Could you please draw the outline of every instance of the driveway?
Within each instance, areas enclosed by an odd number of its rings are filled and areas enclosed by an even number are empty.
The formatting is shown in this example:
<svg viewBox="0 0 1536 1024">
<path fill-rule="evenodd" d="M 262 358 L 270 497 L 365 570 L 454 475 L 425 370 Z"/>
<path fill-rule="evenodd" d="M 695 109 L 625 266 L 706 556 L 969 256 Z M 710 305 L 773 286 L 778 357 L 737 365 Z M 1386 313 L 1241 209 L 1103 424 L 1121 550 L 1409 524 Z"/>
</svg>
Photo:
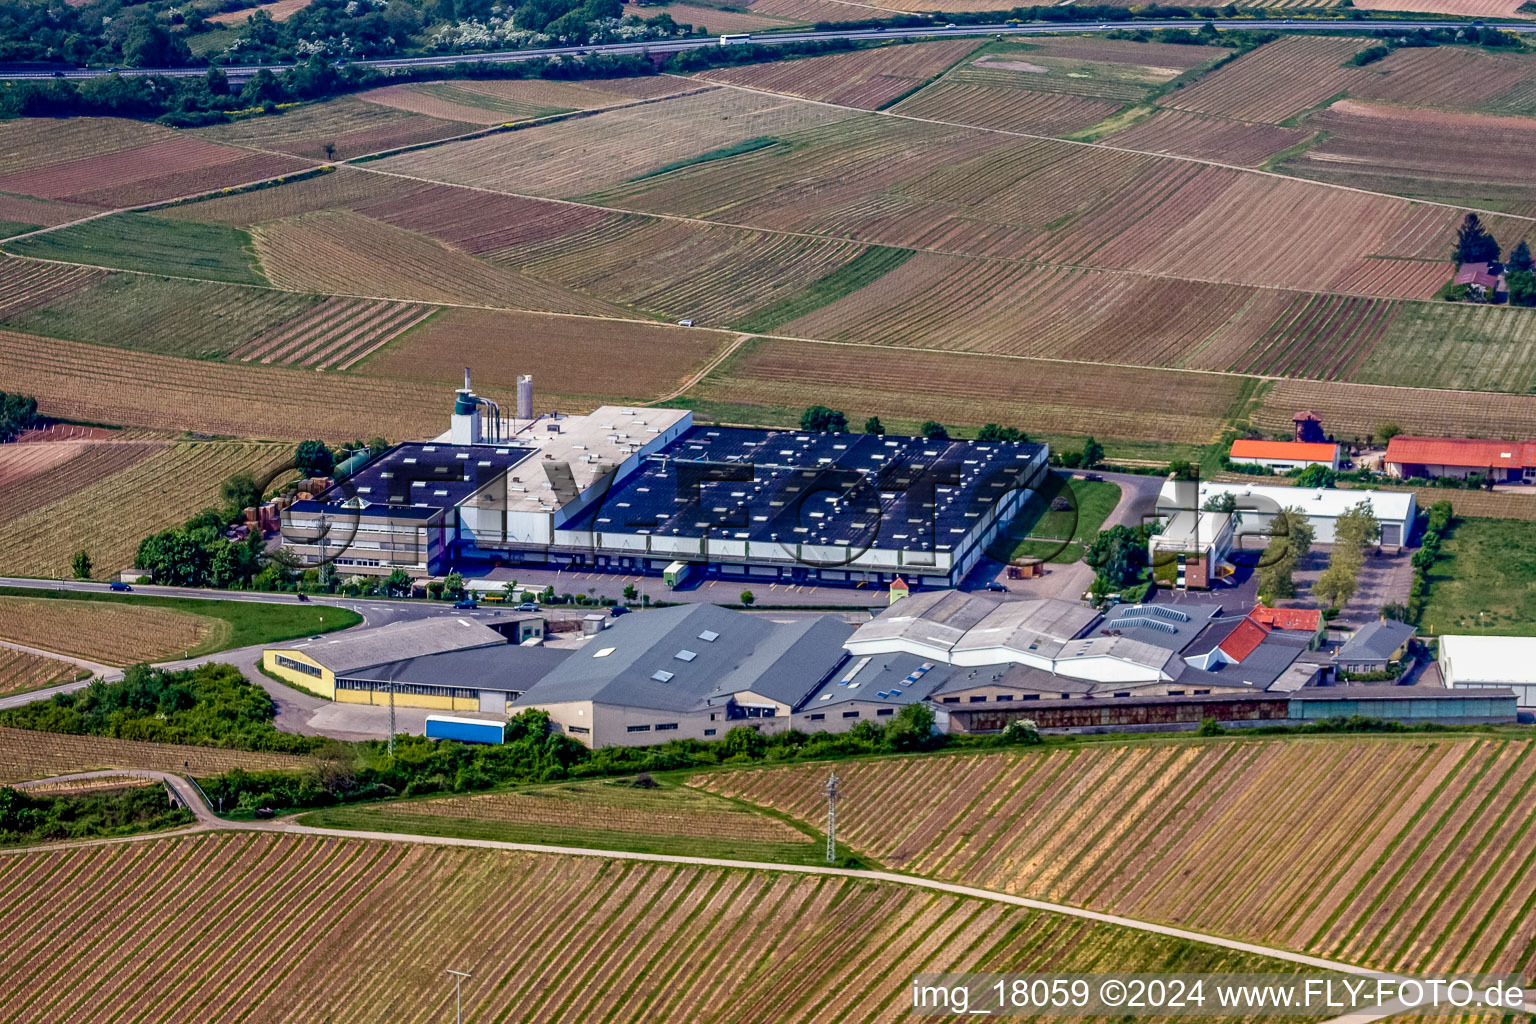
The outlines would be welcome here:
<svg viewBox="0 0 1536 1024">
<path fill-rule="evenodd" d="M 1333 624 L 1357 628 L 1380 617 L 1380 609 L 1387 603 L 1407 603 L 1412 578 L 1411 549 L 1403 549 L 1394 554 L 1387 551 L 1380 554 L 1368 554 L 1359 574 L 1357 589 Z M 1298 604 L 1310 606 L 1317 604 L 1310 594 L 1311 587 L 1328 563 L 1332 545 L 1317 545 L 1304 558 L 1294 575 L 1298 593 Z"/>
</svg>

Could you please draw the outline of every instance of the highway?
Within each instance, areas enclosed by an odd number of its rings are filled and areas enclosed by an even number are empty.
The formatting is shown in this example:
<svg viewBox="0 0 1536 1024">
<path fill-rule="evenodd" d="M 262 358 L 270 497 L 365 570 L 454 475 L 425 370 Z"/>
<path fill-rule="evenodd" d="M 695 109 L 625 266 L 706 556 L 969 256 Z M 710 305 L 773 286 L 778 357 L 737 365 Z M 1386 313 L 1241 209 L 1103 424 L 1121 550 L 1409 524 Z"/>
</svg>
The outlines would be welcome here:
<svg viewBox="0 0 1536 1024">
<path fill-rule="evenodd" d="M 1151 19 L 1113 22 L 1036 22 L 1011 25 L 1004 23 L 955 26 L 939 25 L 877 29 L 839 29 L 764 33 L 748 36 L 752 43 L 767 45 L 822 41 L 960 37 L 994 35 L 1032 35 L 1172 28 L 1197 28 L 1207 22 L 1203 19 Z M 513 63 L 543 58 L 600 55 L 666 54 L 721 46 L 718 35 L 674 40 L 551 47 L 536 49 L 349 61 L 353 65 L 383 70 L 444 67 L 462 63 Z M 1292 32 L 1382 31 L 1397 32 L 1428 28 L 1466 28 L 1480 23 L 1473 21 L 1378 20 L 1208 19 L 1220 30 L 1276 30 Z M 62 78 L 86 79 L 109 74 L 193 77 L 205 75 L 206 67 L 169 68 L 77 68 L 68 70 L 16 72 L 0 75 L 7 80 Z M 263 68 L 279 72 L 293 67 L 289 64 L 224 66 L 224 72 L 232 82 L 247 80 Z M 1536 22 L 1481 22 L 1486 27 L 1523 34 L 1536 33 Z"/>
</svg>

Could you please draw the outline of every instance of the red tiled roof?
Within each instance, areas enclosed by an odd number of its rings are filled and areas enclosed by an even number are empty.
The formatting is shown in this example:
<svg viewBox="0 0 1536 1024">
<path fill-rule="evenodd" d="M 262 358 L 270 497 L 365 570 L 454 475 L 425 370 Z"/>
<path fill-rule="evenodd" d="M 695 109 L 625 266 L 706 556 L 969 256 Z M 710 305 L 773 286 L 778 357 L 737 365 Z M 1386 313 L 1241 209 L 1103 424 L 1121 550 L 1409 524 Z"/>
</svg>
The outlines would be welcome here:
<svg viewBox="0 0 1536 1024">
<path fill-rule="evenodd" d="M 1244 618 L 1218 646 L 1220 650 L 1235 661 L 1240 662 L 1261 645 L 1269 631 L 1250 618 Z"/>
<path fill-rule="evenodd" d="M 1232 443 L 1231 458 L 1243 458 L 1286 459 L 1300 461 L 1331 462 L 1337 457 L 1337 446 L 1333 444 L 1290 441 L 1271 441 L 1238 439 Z"/>
<path fill-rule="evenodd" d="M 1322 612 L 1318 609 L 1288 608 L 1272 608 L 1262 605 L 1256 605 L 1249 615 L 1250 619 L 1259 625 L 1273 629 L 1316 632 L 1322 621 Z"/>
<path fill-rule="evenodd" d="M 1536 465 L 1536 443 L 1474 439 L 1421 437 L 1398 435 L 1390 439 L 1384 458 L 1385 463 L 1433 466 L 1451 466 L 1481 469 L 1492 467 L 1519 469 Z"/>
<path fill-rule="evenodd" d="M 1475 284 L 1488 289 L 1494 289 L 1498 287 L 1500 280 L 1500 275 L 1492 274 L 1488 262 L 1463 264 L 1458 270 L 1453 280 L 1455 285 Z"/>
</svg>

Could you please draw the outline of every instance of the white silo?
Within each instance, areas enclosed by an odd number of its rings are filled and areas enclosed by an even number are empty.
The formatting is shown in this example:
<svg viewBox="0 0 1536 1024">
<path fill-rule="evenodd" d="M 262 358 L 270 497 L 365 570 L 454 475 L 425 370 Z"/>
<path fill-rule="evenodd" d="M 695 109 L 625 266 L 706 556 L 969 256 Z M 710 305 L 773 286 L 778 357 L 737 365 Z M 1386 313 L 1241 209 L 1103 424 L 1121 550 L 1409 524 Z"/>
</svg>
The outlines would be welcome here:
<svg viewBox="0 0 1536 1024">
<path fill-rule="evenodd" d="M 533 379 L 531 373 L 517 377 L 517 418 L 521 420 L 530 420 L 534 417 L 533 406 Z"/>
</svg>

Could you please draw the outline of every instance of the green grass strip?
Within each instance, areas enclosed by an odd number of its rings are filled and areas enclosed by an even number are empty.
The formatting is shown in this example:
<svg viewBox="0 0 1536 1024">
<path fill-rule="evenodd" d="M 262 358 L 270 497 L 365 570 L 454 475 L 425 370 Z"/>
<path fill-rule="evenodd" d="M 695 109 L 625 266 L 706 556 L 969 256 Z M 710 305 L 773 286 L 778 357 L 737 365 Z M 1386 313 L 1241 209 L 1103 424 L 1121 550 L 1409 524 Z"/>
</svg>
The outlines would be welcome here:
<svg viewBox="0 0 1536 1024">
<path fill-rule="evenodd" d="M 134 213 L 120 213 L 5 244 L 8 252 L 64 262 L 241 284 L 268 285 L 258 268 L 249 233 L 235 227 L 162 218 Z"/>
<path fill-rule="evenodd" d="M 747 139 L 708 151 L 695 156 L 673 161 L 629 179 L 628 182 L 637 182 L 662 175 L 688 167 L 730 158 L 774 146 L 784 144 L 780 139 L 768 136 Z"/>
<path fill-rule="evenodd" d="M 753 333 L 770 331 L 832 303 L 864 287 L 901 266 L 915 254 L 914 250 L 872 246 L 847 263 L 823 277 L 799 293 L 775 303 L 750 315 L 735 326 L 740 330 Z"/>
</svg>

